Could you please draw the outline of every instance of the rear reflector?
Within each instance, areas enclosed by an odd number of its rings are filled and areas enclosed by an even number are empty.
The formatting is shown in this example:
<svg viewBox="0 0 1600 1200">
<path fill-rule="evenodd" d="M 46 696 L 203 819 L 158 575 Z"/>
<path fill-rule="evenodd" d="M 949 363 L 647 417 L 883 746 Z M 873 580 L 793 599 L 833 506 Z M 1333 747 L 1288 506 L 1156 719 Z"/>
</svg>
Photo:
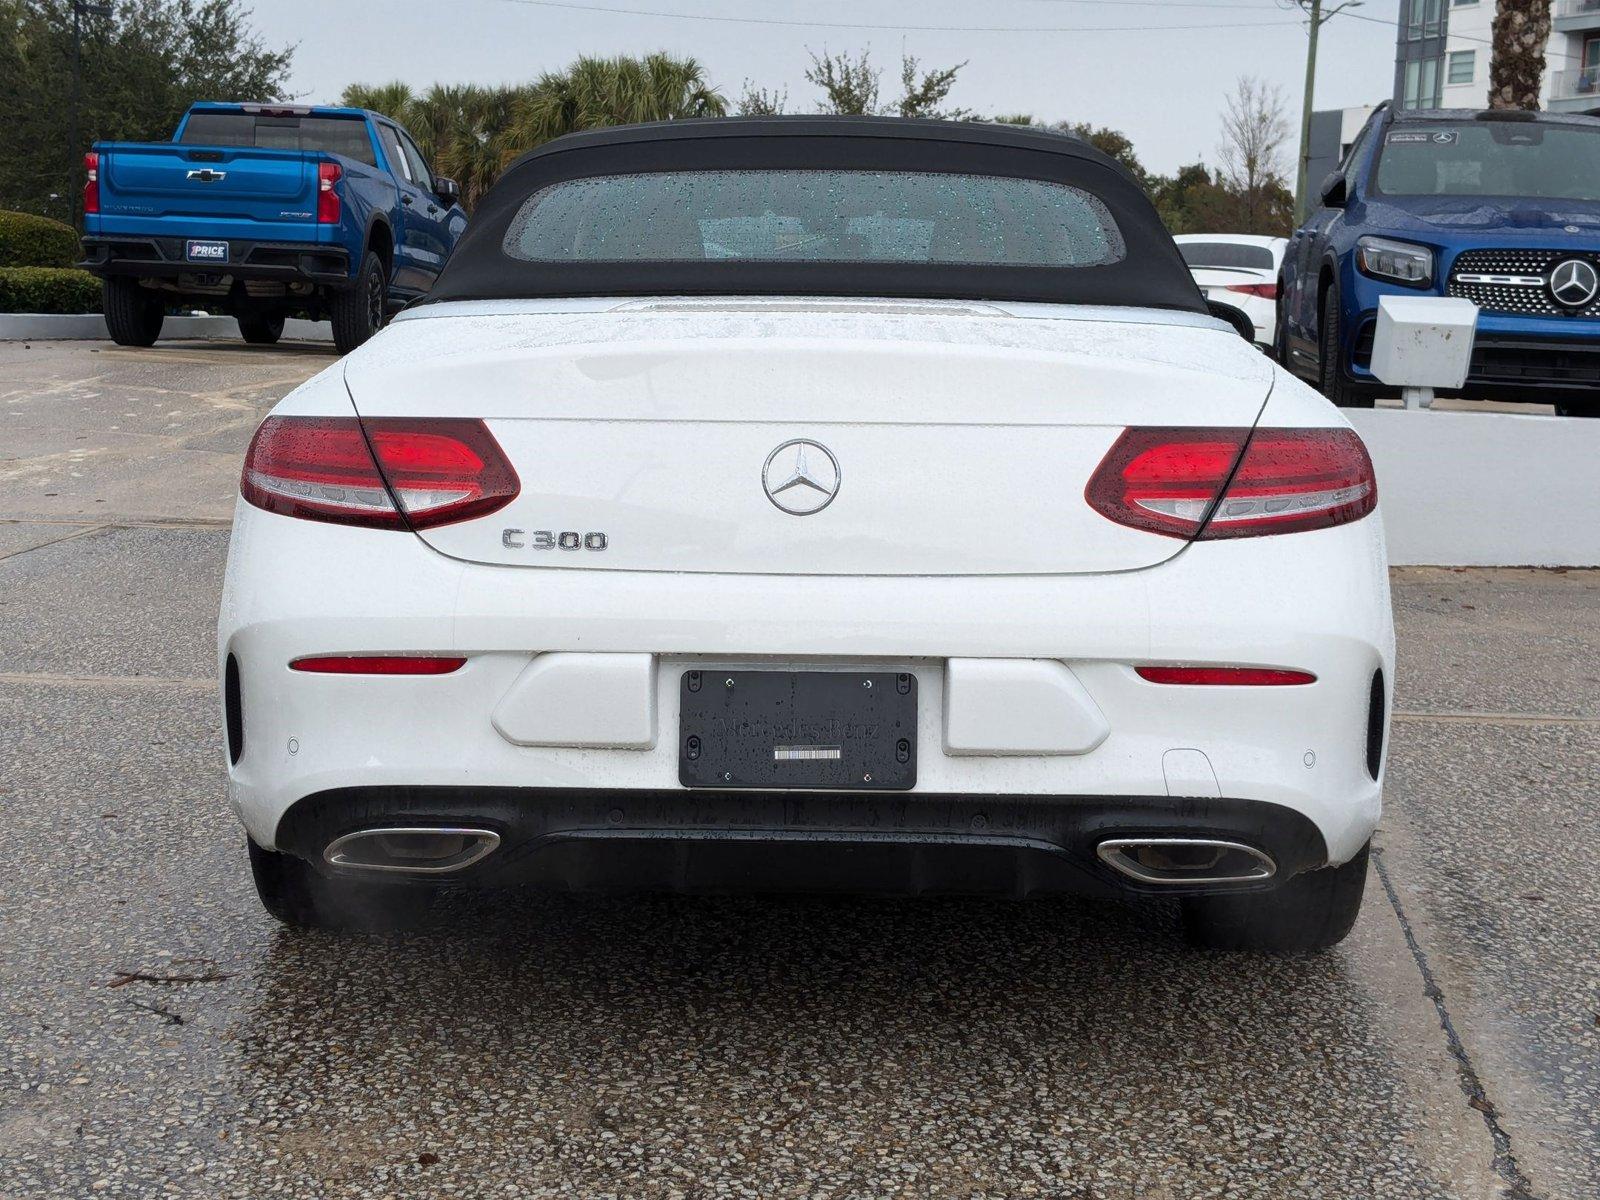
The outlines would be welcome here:
<svg viewBox="0 0 1600 1200">
<path fill-rule="evenodd" d="M 1216 539 L 1283 533 L 1323 528 L 1357 520 L 1375 509 L 1377 494 L 1372 464 L 1358 435 L 1347 429 L 1143 428 L 1129 428 L 1114 442 L 1087 485 L 1084 498 L 1095 510 L 1118 524 L 1181 538 Z"/>
<path fill-rule="evenodd" d="M 289 663 L 293 670 L 313 673 L 434 676 L 451 673 L 459 669 L 467 660 L 463 657 L 417 656 L 409 655 L 385 655 L 381 656 L 323 656 L 300 658 Z"/>
<path fill-rule="evenodd" d="M 1317 679 L 1313 674 L 1294 670 L 1234 667 L 1168 666 L 1139 666 L 1135 670 L 1140 677 L 1151 683 L 1197 686 L 1288 686 L 1314 683 Z"/>
<path fill-rule="evenodd" d="M 519 493 L 520 481 L 484 422 L 473 419 L 377 419 L 294 417 L 269 417 L 260 426 L 249 447 L 240 483 L 243 499 L 268 511 L 299 518 L 388 529 L 425 529 L 485 515 L 505 506 Z"/>
</svg>

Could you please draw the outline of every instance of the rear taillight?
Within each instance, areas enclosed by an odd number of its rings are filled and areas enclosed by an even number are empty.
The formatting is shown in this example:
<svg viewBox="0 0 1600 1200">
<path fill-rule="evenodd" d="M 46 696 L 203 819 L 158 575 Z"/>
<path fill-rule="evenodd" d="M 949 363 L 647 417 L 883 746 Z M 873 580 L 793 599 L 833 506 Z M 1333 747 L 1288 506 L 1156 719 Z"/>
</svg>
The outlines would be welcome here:
<svg viewBox="0 0 1600 1200">
<path fill-rule="evenodd" d="M 1084 492 L 1088 504 L 1105 517 L 1122 525 L 1181 538 L 1217 539 L 1303 531 L 1348 523 L 1373 512 L 1377 497 L 1373 467 L 1359 436 L 1347 429 L 1133 428 L 1124 431 L 1099 465 Z"/>
<path fill-rule="evenodd" d="M 389 529 L 424 529 L 486 515 L 508 504 L 521 489 L 517 475 L 483 421 L 472 419 L 375 419 L 295 417 L 268 417 L 257 431 L 248 449 L 241 481 L 243 499 L 268 511 L 305 519 Z"/>
<path fill-rule="evenodd" d="M 1225 290 L 1265 299 L 1276 300 L 1278 293 L 1277 283 L 1241 284 L 1225 285 Z"/>
<path fill-rule="evenodd" d="M 318 193 L 317 222 L 324 224 L 338 224 L 341 218 L 341 200 L 334 186 L 342 179 L 342 169 L 339 164 L 331 161 L 321 161 L 318 165 Z"/>
<path fill-rule="evenodd" d="M 85 180 L 83 194 L 83 209 L 86 214 L 96 214 L 100 213 L 99 164 L 99 156 L 97 152 L 91 151 L 84 154 Z"/>
</svg>

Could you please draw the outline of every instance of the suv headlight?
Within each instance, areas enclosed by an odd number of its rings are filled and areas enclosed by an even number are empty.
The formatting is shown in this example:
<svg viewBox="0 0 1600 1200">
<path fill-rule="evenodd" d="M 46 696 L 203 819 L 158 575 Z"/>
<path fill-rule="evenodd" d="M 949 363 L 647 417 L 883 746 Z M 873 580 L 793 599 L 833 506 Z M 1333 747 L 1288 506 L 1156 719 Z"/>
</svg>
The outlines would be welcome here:
<svg viewBox="0 0 1600 1200">
<path fill-rule="evenodd" d="M 1428 247 L 1372 236 L 1362 236 L 1356 244 L 1356 259 L 1359 270 L 1370 276 L 1418 287 L 1430 285 L 1433 279 L 1433 252 Z"/>
</svg>

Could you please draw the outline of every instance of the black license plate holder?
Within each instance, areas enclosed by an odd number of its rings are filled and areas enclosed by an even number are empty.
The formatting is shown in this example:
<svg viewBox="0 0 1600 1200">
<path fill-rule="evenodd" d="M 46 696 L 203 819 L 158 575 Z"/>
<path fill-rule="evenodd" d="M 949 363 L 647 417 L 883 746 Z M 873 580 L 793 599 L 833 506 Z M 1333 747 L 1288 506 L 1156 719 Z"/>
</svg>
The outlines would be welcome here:
<svg viewBox="0 0 1600 1200">
<path fill-rule="evenodd" d="M 191 239 L 186 242 L 185 251 L 186 262 L 194 263 L 227 264 L 230 260 L 230 246 L 228 242 L 219 240 Z"/>
<path fill-rule="evenodd" d="M 680 680 L 680 783 L 692 788 L 867 790 L 906 790 L 915 786 L 917 755 L 917 680 L 910 672 L 786 671 L 685 671 Z"/>
</svg>

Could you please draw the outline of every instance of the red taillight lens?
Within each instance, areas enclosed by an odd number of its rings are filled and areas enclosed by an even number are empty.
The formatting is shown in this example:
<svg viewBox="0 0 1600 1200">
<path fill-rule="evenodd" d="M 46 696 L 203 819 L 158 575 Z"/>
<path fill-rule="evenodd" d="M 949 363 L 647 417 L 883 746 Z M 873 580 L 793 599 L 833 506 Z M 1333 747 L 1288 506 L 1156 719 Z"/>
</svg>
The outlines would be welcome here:
<svg viewBox="0 0 1600 1200">
<path fill-rule="evenodd" d="M 1161 684 L 1196 686 L 1288 686 L 1314 683 L 1317 679 L 1312 673 L 1293 670 L 1235 667 L 1169 666 L 1138 666 L 1135 672 L 1146 681 Z"/>
<path fill-rule="evenodd" d="M 241 480 L 241 493 L 247 501 L 266 510 L 299 518 L 388 529 L 425 529 L 485 515 L 507 505 L 521 490 L 518 477 L 483 421 L 472 419 L 384 419 L 269 417 L 259 428 L 249 447 Z"/>
<path fill-rule="evenodd" d="M 1225 290 L 1275 301 L 1278 295 L 1278 288 L 1276 283 L 1261 283 L 1259 284 L 1237 284 L 1225 285 Z"/>
<path fill-rule="evenodd" d="M 291 669 L 302 672 L 340 674 L 408 675 L 432 676 L 453 673 L 466 663 L 465 657 L 407 655 L 345 656 L 319 656 L 296 659 L 290 663 Z"/>
<path fill-rule="evenodd" d="M 91 151 L 84 154 L 85 183 L 83 193 L 83 209 L 86 214 L 98 214 L 100 210 L 100 195 L 98 174 L 99 166 L 99 156 L 97 152 Z"/>
<path fill-rule="evenodd" d="M 1353 431 L 1346 429 L 1138 428 L 1125 430 L 1101 462 L 1086 488 L 1085 499 L 1097 512 L 1122 525 L 1181 538 L 1218 539 L 1319 529 L 1356 520 L 1374 510 L 1377 497 L 1375 476 L 1364 445 Z"/>
<path fill-rule="evenodd" d="M 329 161 L 323 161 L 318 163 L 318 198 L 317 219 L 320 224 L 337 224 L 341 218 L 341 201 L 335 186 L 342 177 L 342 169 L 339 164 Z"/>
</svg>

